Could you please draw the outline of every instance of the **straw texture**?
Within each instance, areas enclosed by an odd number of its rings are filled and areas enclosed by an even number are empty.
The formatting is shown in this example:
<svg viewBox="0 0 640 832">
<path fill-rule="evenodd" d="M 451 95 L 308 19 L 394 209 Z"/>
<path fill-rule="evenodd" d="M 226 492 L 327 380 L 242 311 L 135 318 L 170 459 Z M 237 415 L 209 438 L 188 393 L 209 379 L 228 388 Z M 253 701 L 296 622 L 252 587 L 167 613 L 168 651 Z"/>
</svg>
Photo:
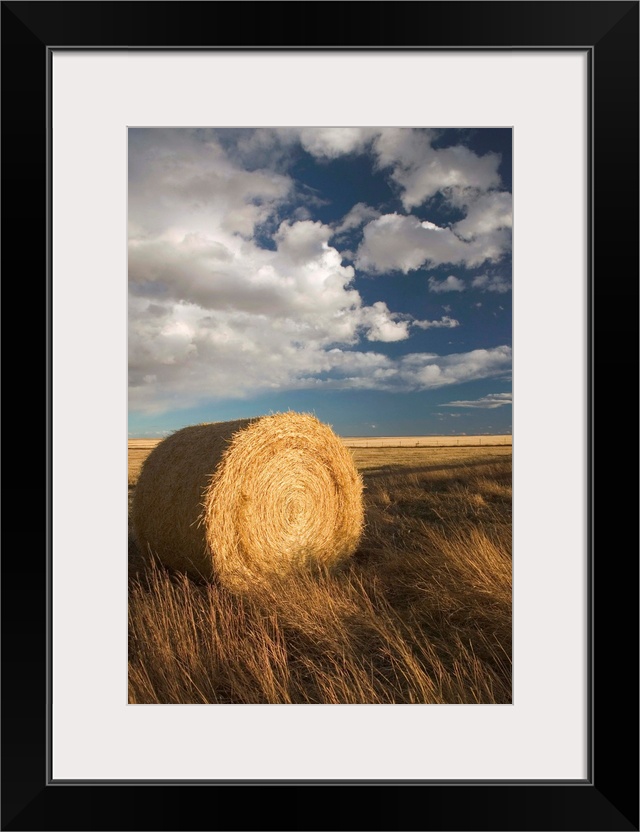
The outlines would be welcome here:
<svg viewBox="0 0 640 832">
<path fill-rule="evenodd" d="M 252 419 L 192 426 L 174 433 L 158 445 L 145 461 L 133 495 L 132 520 L 138 545 L 155 553 L 167 566 L 210 580 L 215 576 L 228 588 L 240 590 L 299 568 L 336 563 L 355 552 L 363 527 L 362 481 L 349 452 L 330 428 L 309 415 L 290 412 Z"/>
</svg>

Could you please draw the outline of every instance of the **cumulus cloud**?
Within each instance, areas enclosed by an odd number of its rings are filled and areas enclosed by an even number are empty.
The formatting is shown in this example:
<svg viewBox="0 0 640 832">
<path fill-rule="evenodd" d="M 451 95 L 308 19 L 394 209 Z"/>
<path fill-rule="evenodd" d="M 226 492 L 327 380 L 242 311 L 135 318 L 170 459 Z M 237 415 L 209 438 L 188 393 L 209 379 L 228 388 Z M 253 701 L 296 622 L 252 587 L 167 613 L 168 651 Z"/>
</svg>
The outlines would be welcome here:
<svg viewBox="0 0 640 832">
<path fill-rule="evenodd" d="M 456 320 L 447 315 L 438 320 L 428 321 L 430 320 L 417 321 L 419 320 L 413 321 L 412 325 L 423 329 L 436 328 L 454 328 L 459 326 L 459 321 Z"/>
<path fill-rule="evenodd" d="M 374 148 L 380 167 L 392 169 L 391 178 L 401 187 L 401 199 L 405 209 L 410 210 L 419 206 L 439 192 L 450 198 L 460 200 L 464 194 L 472 194 L 499 187 L 500 179 L 498 172 L 500 157 L 492 152 L 480 157 L 462 145 L 435 149 L 431 143 L 433 131 L 408 130 L 401 128 L 387 128 L 380 131 L 374 142 Z"/>
<path fill-rule="evenodd" d="M 434 147 L 433 143 L 440 132 L 427 129 L 351 127 L 296 127 L 227 131 L 233 135 L 233 145 L 229 144 L 229 152 L 254 168 L 263 164 L 273 169 L 285 170 L 295 157 L 294 147 L 300 147 L 317 159 L 329 161 L 345 155 L 367 152 L 371 154 L 378 169 L 385 172 L 398 190 L 403 207 L 407 213 L 422 205 L 437 194 L 441 194 L 445 200 L 465 213 L 464 218 L 452 226 L 455 234 L 465 240 L 486 236 L 511 227 L 511 194 L 500 190 L 501 182 L 498 171 L 500 156 L 494 153 L 479 155 L 461 144 L 445 147 Z M 504 248 L 510 235 L 503 234 L 494 241 Z"/>
<path fill-rule="evenodd" d="M 476 277 L 473 279 L 472 284 L 473 288 L 481 289 L 484 292 L 507 293 L 511 288 L 511 284 L 509 280 L 503 276 L 497 275 L 491 275 L 485 274 Z"/>
<path fill-rule="evenodd" d="M 129 361 L 130 401 L 132 408 L 151 411 L 189 405 L 211 396 L 224 397 L 243 396 L 262 390 L 314 384 L 317 376 L 339 370 L 345 361 L 330 351 L 337 345 L 352 347 L 363 341 L 387 343 L 408 339 L 413 317 L 392 312 L 382 300 L 367 306 L 353 286 L 355 272 L 329 242 L 335 231 L 325 224 L 309 219 L 281 221 L 271 236 L 272 248 L 261 247 L 254 236 L 259 225 L 276 219 L 293 186 L 285 177 L 261 170 L 242 170 L 209 134 L 147 131 L 132 139 L 131 160 L 129 274 Z M 360 365 L 363 373 L 378 360 L 363 352 Z"/>
<path fill-rule="evenodd" d="M 505 345 L 490 349 L 480 349 L 443 356 L 429 353 L 412 353 L 395 359 L 379 353 L 369 352 L 365 353 L 353 350 L 346 351 L 336 348 L 328 351 L 327 358 L 333 365 L 333 377 L 320 383 L 331 386 L 394 391 L 427 390 L 487 378 L 501 376 L 511 372 L 511 349 Z"/>
<path fill-rule="evenodd" d="M 444 147 L 433 147 L 434 140 L 439 137 L 440 131 L 422 128 L 318 127 L 295 128 L 291 127 L 242 131 L 235 144 L 245 159 L 265 159 L 267 153 L 271 159 L 285 159 L 282 148 L 290 149 L 296 143 L 318 160 L 331 160 L 349 154 L 371 152 L 380 171 L 389 171 L 389 176 L 398 188 L 403 207 L 409 211 L 421 205 L 439 192 L 455 205 L 468 204 L 486 192 L 499 190 L 501 183 L 499 172 L 500 156 L 495 153 L 478 154 L 461 144 Z"/>
<path fill-rule="evenodd" d="M 429 291 L 437 293 L 456 291 L 457 292 L 461 292 L 465 290 L 465 284 L 463 280 L 453 275 L 449 275 L 448 277 L 440 281 L 436 278 L 432 276 L 428 280 Z M 445 307 L 444 307 L 445 311 L 451 311 Z"/>
<path fill-rule="evenodd" d="M 333 159 L 343 155 L 362 151 L 367 143 L 371 141 L 378 131 L 374 128 L 356 127 L 318 127 L 314 128 L 299 128 L 299 135 L 300 141 L 304 149 L 316 157 Z"/>
<path fill-rule="evenodd" d="M 437 131 L 405 128 L 303 128 L 298 131 L 299 141 L 306 150 L 317 158 L 333 159 L 345 154 L 370 150 L 379 169 L 389 171 L 390 180 L 399 188 L 399 196 L 407 213 L 420 206 L 439 193 L 452 205 L 465 212 L 464 218 L 453 224 L 451 230 L 456 239 L 478 243 L 463 252 L 450 235 L 446 255 L 437 244 L 434 257 L 425 256 L 419 265 L 449 262 L 470 266 L 499 259 L 510 247 L 510 230 L 512 223 L 512 200 L 511 193 L 499 190 L 501 183 L 498 171 L 500 156 L 494 153 L 479 155 L 462 145 L 435 148 L 432 143 Z M 393 260 L 394 266 L 385 266 L 386 259 L 376 255 L 374 242 L 361 251 L 361 263 L 372 271 L 381 271 L 387 268 L 398 268 L 405 271 L 415 267 L 403 268 L 404 261 Z M 423 229 L 437 230 L 437 226 L 423 222 Z M 290 141 L 296 132 L 290 128 L 287 136 Z M 393 227 L 386 227 L 387 234 L 393 233 Z M 422 248 L 428 244 L 423 239 Z"/>
<path fill-rule="evenodd" d="M 392 342 L 408 339 L 409 335 L 409 321 L 401 319 L 400 315 L 391 313 L 385 302 L 375 302 L 372 306 L 361 308 L 359 312 L 359 322 L 366 330 L 366 338 L 371 341 Z M 414 322 L 416 326 L 422 322 Z"/>
<path fill-rule="evenodd" d="M 158 392 L 170 390 L 190 403 L 195 395 L 238 396 L 258 389 L 284 387 L 298 383 L 302 376 L 329 371 L 334 364 L 325 357 L 331 344 L 354 345 L 362 340 L 389 342 L 407 339 L 412 318 L 391 312 L 383 301 L 366 306 L 352 284 L 354 268 L 342 265 L 339 253 L 327 243 L 332 230 L 318 222 L 307 221 L 282 224 L 275 236 L 276 251 L 262 249 L 240 238 L 227 239 L 222 252 L 219 241 L 190 236 L 172 240 L 169 233 L 161 239 L 133 242 L 130 257 L 130 329 L 129 340 L 131 404 L 143 408 L 157 401 Z"/>
<path fill-rule="evenodd" d="M 403 208 L 408 212 L 422 205 L 437 194 L 466 215 L 451 226 L 447 256 L 436 247 L 435 258 L 424 256 L 421 265 L 448 262 L 471 266 L 498 259 L 510 248 L 511 194 L 500 190 L 499 155 L 492 153 L 479 155 L 462 145 L 437 148 L 432 143 L 439 133 L 428 129 L 349 127 L 305 127 L 231 131 L 234 141 L 225 145 L 231 156 L 252 167 L 249 180 L 256 186 L 259 180 L 253 178 L 262 163 L 272 170 L 280 170 L 279 187 L 289 179 L 283 173 L 295 157 L 294 147 L 300 147 L 317 159 L 329 161 L 348 154 L 370 153 L 379 169 L 385 172 L 398 189 Z M 242 228 L 244 233 L 262 219 L 270 201 L 269 182 L 265 181 L 250 208 L 243 204 L 232 209 L 228 222 Z M 335 229 L 337 236 L 378 217 L 378 211 L 358 202 Z M 402 263 L 387 267 L 368 249 L 375 248 L 373 242 L 361 252 L 363 265 L 366 261 L 371 271 L 402 267 Z M 201 144 L 221 147 L 215 131 L 199 131 L 209 139 Z M 208 179 L 206 175 L 201 180 L 201 192 L 208 192 L 210 184 L 220 185 L 216 178 Z M 230 189 L 243 188 L 248 180 L 241 175 L 237 181 L 228 183 Z M 455 240 L 476 243 L 466 248 L 456 244 Z M 426 222 L 424 230 L 436 230 L 437 226 Z"/>
<path fill-rule="evenodd" d="M 133 296 L 130 314 L 130 402 L 133 409 L 154 412 L 193 405 L 208 398 L 240 398 L 271 390 L 323 387 L 396 391 L 422 390 L 503 375 L 511 370 L 511 350 L 505 347 L 441 356 L 429 353 L 413 353 L 397 358 L 359 348 L 358 332 L 364 333 L 369 341 L 388 342 L 406 339 L 408 326 L 424 323 L 399 320 L 381 303 L 314 319 L 250 313 L 234 309 L 204 310 L 197 305 L 185 302 L 164 304 L 162 314 L 149 310 L 152 305 L 145 299 Z M 355 341 L 353 347 L 331 346 L 337 342 L 344 345 Z M 452 326 L 453 322 L 444 320 L 434 325 Z"/>
<path fill-rule="evenodd" d="M 131 235 L 150 234 L 164 230 L 169 216 L 173 225 L 185 233 L 204 234 L 214 225 L 229 233 L 250 237 L 257 226 L 266 220 L 289 195 L 295 185 L 289 176 L 270 170 L 245 170 L 232 162 L 214 135 L 203 130 L 130 130 L 129 153 L 129 214 Z"/>
<path fill-rule="evenodd" d="M 511 347 L 501 346 L 490 349 L 478 349 L 467 352 L 438 357 L 415 354 L 404 356 L 401 362 L 407 379 L 411 379 L 425 389 L 502 375 L 509 372 L 511 367 Z"/>
<path fill-rule="evenodd" d="M 441 407 L 459 407 L 472 408 L 495 409 L 505 405 L 512 405 L 512 393 L 493 393 L 485 396 L 476 400 L 458 401 L 454 401 L 444 404 L 438 405 Z"/>
<path fill-rule="evenodd" d="M 498 231 L 466 241 L 457 236 L 451 229 L 438 226 L 428 221 L 420 221 L 417 217 L 394 213 L 383 215 L 364 227 L 363 240 L 356 254 L 356 266 L 371 273 L 396 270 L 405 273 L 425 267 L 430 268 L 445 264 L 460 264 L 466 267 L 478 266 L 487 261 L 495 262 L 501 258 L 506 248 L 507 240 L 504 232 Z"/>
<path fill-rule="evenodd" d="M 467 211 L 465 218 L 454 224 L 453 228 L 456 234 L 466 239 L 473 239 L 480 235 L 486 235 L 498 230 L 512 227 L 512 196 L 509 192 L 493 191 L 479 196 L 465 206 Z"/>
<path fill-rule="evenodd" d="M 336 236 L 342 235 L 359 227 L 365 223 L 380 216 L 380 212 L 374 208 L 362 202 L 359 202 L 353 206 L 347 214 L 343 218 L 340 223 L 335 226 L 334 231 Z"/>
<path fill-rule="evenodd" d="M 190 406 L 211 398 L 243 397 L 270 390 L 324 387 L 399 390 L 424 389 L 502 375 L 510 369 L 510 352 L 505 346 L 446 356 L 418 353 L 393 358 L 371 349 L 370 345 L 407 341 L 413 328 L 451 328 L 459 325 L 451 316 L 424 322 L 394 311 L 382 300 L 366 304 L 355 287 L 356 271 L 332 244 L 332 237 L 365 224 L 365 245 L 356 256 L 386 268 L 381 238 L 387 225 L 398 233 L 389 237 L 391 267 L 406 271 L 453 256 L 453 262 L 473 262 L 484 254 L 482 236 L 465 241 L 448 229 L 397 214 L 382 216 L 365 203 L 357 203 L 335 227 L 313 220 L 312 197 L 301 207 L 291 201 L 301 191 L 286 172 L 286 163 L 265 165 L 284 143 L 300 142 L 313 153 L 328 159 L 374 145 L 377 133 L 356 132 L 287 134 L 240 131 L 231 151 L 214 130 L 133 130 L 130 138 L 129 241 L 129 399 L 132 410 L 155 412 Z"/>
</svg>

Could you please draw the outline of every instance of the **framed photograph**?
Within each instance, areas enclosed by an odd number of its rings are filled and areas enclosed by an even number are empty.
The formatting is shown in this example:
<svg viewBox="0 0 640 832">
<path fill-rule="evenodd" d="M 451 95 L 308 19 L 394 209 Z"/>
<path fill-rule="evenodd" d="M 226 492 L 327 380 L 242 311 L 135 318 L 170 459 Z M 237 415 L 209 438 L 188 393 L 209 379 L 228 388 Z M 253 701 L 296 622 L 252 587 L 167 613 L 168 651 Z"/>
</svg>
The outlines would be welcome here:
<svg viewBox="0 0 640 832">
<path fill-rule="evenodd" d="M 483 829 L 638 830 L 637 703 L 637 552 L 621 556 L 627 517 L 637 517 L 619 462 L 629 453 L 612 440 L 614 429 L 629 431 L 603 381 L 620 362 L 626 369 L 638 323 L 638 2 L 323 4 L 93 3 L 2 3 L 4 83 L 5 288 L 8 274 L 42 275 L 40 328 L 46 330 L 46 442 L 35 462 L 46 467 L 45 534 L 19 559 L 4 552 L 3 601 L 5 606 L 2 829 Z M 214 375 L 200 367 L 191 386 L 170 373 L 186 325 L 174 311 L 198 303 L 198 222 L 212 222 L 202 215 L 197 184 L 205 175 L 225 178 L 225 199 L 217 219 L 216 258 L 231 237 L 262 278 L 258 305 L 282 296 L 265 288 L 273 258 L 288 257 L 287 281 L 318 273 L 318 263 L 301 262 L 315 244 L 346 279 L 324 283 L 308 321 L 341 321 L 378 346 L 376 371 L 328 366 L 326 348 L 336 349 L 350 335 L 326 334 L 322 342 L 285 333 L 280 318 L 270 317 L 275 352 L 295 344 L 306 351 L 296 379 L 320 366 L 324 378 L 379 384 L 401 370 L 424 378 L 503 379 L 475 397 L 443 395 L 433 409 L 503 413 L 512 354 L 489 355 L 472 337 L 464 348 L 444 344 L 460 324 L 447 295 L 464 296 L 496 314 L 513 281 L 513 664 L 509 694 L 494 690 L 493 697 L 297 700 L 232 698 L 214 703 L 206 695 L 166 699 L 140 666 L 134 693 L 127 693 L 127 519 L 123 510 L 127 402 L 140 414 L 170 411 L 159 402 L 158 372 L 167 372 L 161 395 L 186 399 L 208 382 L 231 393 L 244 381 L 232 370 Z M 372 177 L 391 187 L 388 199 L 335 182 L 332 189 L 310 188 L 329 162 L 366 146 Z M 180 183 L 191 169 L 193 185 L 171 193 L 182 214 L 190 213 L 188 258 L 171 241 L 181 231 L 150 164 L 170 149 Z M 513 153 L 513 269 L 473 269 L 498 260 L 509 240 L 502 235 L 510 189 L 495 160 L 508 144 Z M 389 271 L 387 294 L 375 295 L 360 282 L 358 300 L 336 297 L 331 317 L 322 317 L 330 285 L 340 296 L 349 282 L 347 270 Z M 403 307 L 400 277 L 441 259 L 444 271 L 423 274 L 423 296 L 442 307 L 438 316 L 422 314 L 413 298 Z M 249 311 L 232 305 L 239 282 L 250 278 L 233 272 L 224 302 L 234 316 L 214 325 L 234 339 Z M 127 311 L 127 231 L 138 242 L 135 297 L 145 314 Z M 174 315 L 152 358 L 139 334 L 149 332 L 146 315 Z M 298 178 L 277 157 L 301 147 L 308 162 L 306 179 Z M 167 284 L 158 278 L 169 263 L 185 277 L 170 305 Z M 254 386 L 280 379 L 256 353 Z M 446 190 L 439 213 L 423 217 L 415 207 Z M 287 214 L 277 191 L 285 181 L 301 196 Z M 127 392 L 127 361 L 136 349 L 136 395 Z M 202 143 L 217 155 L 214 167 L 205 169 L 196 162 Z M 454 179 L 444 154 L 454 148 L 465 177 Z M 430 354 L 421 333 L 434 332 L 442 344 Z M 631 766 L 616 750 L 632 743 Z M 397 347 L 416 332 L 414 350 Z M 487 421 L 468 420 L 488 434 Z"/>
</svg>

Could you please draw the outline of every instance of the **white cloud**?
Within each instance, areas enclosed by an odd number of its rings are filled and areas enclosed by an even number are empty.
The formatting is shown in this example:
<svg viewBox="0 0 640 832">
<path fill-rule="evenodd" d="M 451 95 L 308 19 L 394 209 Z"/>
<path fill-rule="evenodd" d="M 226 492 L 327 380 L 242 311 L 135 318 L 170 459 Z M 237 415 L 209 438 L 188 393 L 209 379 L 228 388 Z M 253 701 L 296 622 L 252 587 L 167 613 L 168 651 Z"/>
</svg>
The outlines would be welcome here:
<svg viewBox="0 0 640 832">
<path fill-rule="evenodd" d="M 337 229 L 311 219 L 307 210 L 291 216 L 295 183 L 285 174 L 258 167 L 247 169 L 238 157 L 266 158 L 281 140 L 275 133 L 254 144 L 250 133 L 243 133 L 232 156 L 211 131 L 185 130 L 133 130 L 130 145 L 129 341 L 131 410 L 155 412 L 191 406 L 207 399 L 249 396 L 261 391 L 324 386 L 396 390 L 424 389 L 503 374 L 510 369 L 510 351 L 503 347 L 448 356 L 423 353 L 394 358 L 361 347 L 367 341 L 381 344 L 407 340 L 412 328 L 455 327 L 459 323 L 447 315 L 436 321 L 416 321 L 409 315 L 393 312 L 382 300 L 367 305 L 354 287 L 355 271 L 330 243 Z M 425 239 L 438 257 L 481 251 L 481 242 L 460 240 L 451 231 L 414 218 L 389 215 L 372 220 L 372 208 L 358 202 L 339 224 L 345 230 L 367 220 L 371 246 L 378 245 L 376 223 L 400 224 L 392 257 L 408 269 L 425 260 Z M 304 139 L 317 153 L 332 154 L 364 146 L 368 140 L 363 134 L 309 135 Z M 416 234 L 415 253 L 403 246 L 407 235 Z M 291 219 L 281 221 L 286 208 Z"/>
<path fill-rule="evenodd" d="M 460 325 L 458 321 L 448 316 L 444 316 L 439 320 L 435 320 L 431 321 L 427 320 L 419 321 L 413 321 L 412 325 L 423 329 L 436 328 L 454 328 Z"/>
<path fill-rule="evenodd" d="M 480 235 L 487 235 L 498 230 L 512 227 L 512 195 L 508 192 L 492 191 L 481 195 L 467 205 L 467 213 L 464 219 L 456 223 L 453 228 L 456 234 L 466 239 L 472 239 Z"/>
<path fill-rule="evenodd" d="M 400 320 L 400 316 L 390 312 L 385 302 L 375 302 L 372 306 L 360 308 L 359 321 L 361 326 L 365 327 L 367 331 L 366 336 L 369 341 L 392 342 L 408 339 L 409 335 L 409 322 L 405 320 Z M 415 321 L 414 325 L 420 326 L 422 322 Z"/>
<path fill-rule="evenodd" d="M 207 234 L 212 225 L 230 233 L 250 237 L 257 225 L 265 221 L 293 190 L 294 184 L 289 177 L 270 170 L 246 170 L 234 164 L 212 134 L 194 130 L 131 130 L 129 149 L 129 213 L 132 235 L 156 233 L 166 228 L 167 217 L 171 217 L 172 226 L 182 229 L 184 233 Z"/>
<path fill-rule="evenodd" d="M 333 159 L 343 155 L 362 151 L 368 142 L 376 135 L 377 131 L 373 128 L 357 127 L 342 128 L 338 127 L 328 128 L 299 128 L 299 138 L 303 148 L 316 157 Z"/>
<path fill-rule="evenodd" d="M 472 408 L 495 409 L 505 405 L 512 405 L 512 393 L 496 393 L 494 394 L 489 394 L 477 400 L 459 401 L 453 401 L 446 404 L 438 405 L 441 407 L 461 407 Z"/>
<path fill-rule="evenodd" d="M 499 188 L 501 183 L 498 171 L 500 156 L 495 153 L 488 153 L 481 156 L 462 145 L 437 148 L 431 145 L 440 132 L 428 129 L 348 127 L 308 127 L 304 128 L 280 128 L 269 131 L 256 131 L 256 138 L 248 137 L 243 140 L 246 147 L 255 149 L 271 148 L 278 143 L 288 145 L 298 140 L 304 149 L 317 159 L 334 159 L 346 154 L 361 153 L 370 149 L 380 170 L 390 170 L 390 178 L 399 188 L 403 207 L 408 211 L 421 205 L 437 193 L 441 193 L 455 205 L 471 204 L 485 193 Z M 505 212 L 507 195 L 499 192 L 495 206 L 490 199 L 484 206 L 477 205 L 469 222 L 469 234 L 478 222 L 482 225 L 481 216 L 486 210 L 498 220 Z"/>
<path fill-rule="evenodd" d="M 251 205 L 233 206 L 226 221 L 242 233 L 250 234 L 250 228 L 261 222 L 270 200 L 269 188 L 286 183 L 292 189 L 293 183 L 283 173 L 295 158 L 295 146 L 301 147 L 319 160 L 331 160 L 347 154 L 370 152 L 380 170 L 388 171 L 391 182 L 397 186 L 404 209 L 409 212 L 440 192 L 451 205 L 466 212 L 464 218 L 453 225 L 446 240 L 435 246 L 432 258 L 427 250 L 417 265 L 411 265 L 416 259 L 375 257 L 373 241 L 361 251 L 361 262 L 372 271 L 390 269 L 411 270 L 427 264 L 450 262 L 470 267 L 489 261 L 496 262 L 511 246 L 511 194 L 500 190 L 499 155 L 491 152 L 481 156 L 462 145 L 434 149 L 432 142 L 439 131 L 407 128 L 330 127 L 270 128 L 233 131 L 235 140 L 228 150 L 233 156 L 254 168 L 226 182 L 232 197 L 235 189 L 242 190 L 249 181 L 257 188 L 261 164 L 282 171 L 275 181 L 263 181 Z M 378 211 L 358 202 L 335 229 L 335 234 L 341 234 L 377 217 Z M 216 131 L 192 131 L 207 137 L 200 142 L 210 155 L 216 146 L 222 154 Z M 220 180 L 207 179 L 206 173 L 201 182 L 201 192 L 209 193 L 211 183 L 220 188 Z M 429 248 L 430 242 L 423 237 L 417 249 Z M 439 229 L 433 223 L 423 222 L 426 231 Z M 465 248 L 455 241 L 475 243 Z M 198 158 L 207 158 L 203 150 Z M 404 236 L 409 232 L 405 225 Z"/>
<path fill-rule="evenodd" d="M 492 152 L 480 157 L 462 145 L 436 149 L 431 146 L 432 131 L 422 131 L 399 128 L 381 129 L 373 144 L 380 168 L 392 167 L 391 177 L 401 188 L 401 198 L 405 209 L 410 210 L 421 205 L 439 191 L 447 196 L 459 199 L 462 194 L 485 191 L 500 185 L 498 170 L 500 157 Z"/>
<path fill-rule="evenodd" d="M 360 202 L 353 206 L 350 210 L 336 226 L 334 230 L 335 235 L 340 235 L 357 228 L 367 222 L 380 216 L 380 212 L 364 203 Z"/>
<path fill-rule="evenodd" d="M 257 169 L 261 164 L 284 172 L 295 158 L 294 148 L 298 145 L 319 160 L 331 160 L 347 154 L 370 152 L 380 170 L 389 172 L 390 181 L 397 186 L 404 209 L 409 211 L 420 206 L 439 193 L 452 205 L 464 211 L 466 216 L 452 227 L 456 235 L 467 240 L 483 237 L 489 237 L 493 247 L 503 252 L 509 246 L 510 234 L 506 233 L 496 236 L 496 232 L 508 230 L 511 226 L 511 193 L 499 190 L 501 183 L 498 171 L 500 156 L 494 153 L 479 155 L 462 145 L 437 148 L 431 145 L 440 132 L 428 129 L 349 127 L 307 127 L 303 128 L 268 128 L 232 131 L 235 140 L 229 149 L 235 157 Z M 209 131 L 209 137 L 221 134 Z"/>
<path fill-rule="evenodd" d="M 370 341 L 387 342 L 406 339 L 408 328 L 416 322 L 398 320 L 382 303 L 307 319 L 297 317 L 273 316 L 231 309 L 207 310 L 186 302 L 165 304 L 161 315 L 151 311 L 148 299 L 132 297 L 130 316 L 130 402 L 132 409 L 153 412 L 190 406 L 213 396 L 220 398 L 240 398 L 271 390 L 318 387 L 407 391 L 434 388 L 508 374 L 511 366 L 511 350 L 506 347 L 443 356 L 427 353 L 415 353 L 397 358 L 358 348 L 358 334 L 362 333 Z M 336 347 L 332 343 L 353 344 L 352 348 Z M 444 320 L 434 325 L 454 325 Z"/>
<path fill-rule="evenodd" d="M 465 288 L 465 284 L 463 280 L 453 275 L 451 275 L 439 282 L 436 277 L 429 277 L 428 281 L 429 291 L 437 293 L 456 291 L 457 292 L 462 292 Z M 444 306 L 445 311 L 450 311 L 450 308 Z"/>
<path fill-rule="evenodd" d="M 407 380 L 411 379 L 424 389 L 437 387 L 501 375 L 511 371 L 511 349 L 505 345 L 491 349 L 479 349 L 468 352 L 439 357 L 419 354 L 404 356 L 401 361 Z"/>
<path fill-rule="evenodd" d="M 506 293 L 512 288 L 509 280 L 502 276 L 484 274 L 473 279 L 472 286 L 485 292 Z"/>
<path fill-rule="evenodd" d="M 357 291 L 350 287 L 354 274 L 352 266 L 342 266 L 339 253 L 327 243 L 332 229 L 317 222 L 282 223 L 276 235 L 276 251 L 261 249 L 242 238 L 226 239 L 222 254 L 219 241 L 191 237 L 172 240 L 169 232 L 160 240 L 132 243 L 130 259 L 131 286 L 129 351 L 132 406 L 144 409 L 158 404 L 158 396 L 165 401 L 171 390 L 172 405 L 189 403 L 205 395 L 237 396 L 260 389 L 298 385 L 302 377 L 331 370 L 335 363 L 326 356 L 331 344 L 354 345 L 363 337 L 370 341 L 389 342 L 407 339 L 412 318 L 391 312 L 383 301 L 366 307 Z"/>
<path fill-rule="evenodd" d="M 326 355 L 333 365 L 334 377 L 323 383 L 335 387 L 342 387 L 405 391 L 433 389 L 481 379 L 506 375 L 511 371 L 511 349 L 505 345 L 490 349 L 483 349 L 443 356 L 426 353 L 413 353 L 394 359 L 378 353 L 365 353 L 354 351 L 330 350 Z"/>
<path fill-rule="evenodd" d="M 429 268 L 445 264 L 460 264 L 466 267 L 478 266 L 487 261 L 498 261 L 506 249 L 508 240 L 503 230 L 467 242 L 456 236 L 450 229 L 437 226 L 430 222 L 421 221 L 415 217 L 394 213 L 384 215 L 369 223 L 364 229 L 362 242 L 357 252 L 356 266 L 371 273 L 398 270 L 404 273 L 424 267 Z"/>
<path fill-rule="evenodd" d="M 197 131 L 162 138 L 152 131 L 132 142 L 129 265 L 129 316 L 130 402 L 132 409 L 150 412 L 191 405 L 209 397 L 241 397 L 262 390 L 315 385 L 318 375 L 340 370 L 346 360 L 331 352 L 334 345 L 352 347 L 364 340 L 384 343 L 408 339 L 412 316 L 395 314 L 381 301 L 366 306 L 353 286 L 354 268 L 343 264 L 341 254 L 329 244 L 334 229 L 309 219 L 281 222 L 272 237 L 276 249 L 262 248 L 252 236 L 258 223 L 274 222 L 292 187 L 286 178 L 239 169 L 215 141 L 202 141 Z M 385 371 L 375 354 L 352 354 L 346 363 L 360 362 L 358 372 L 364 377 Z M 202 169 L 205 182 L 197 182 L 196 170 Z"/>
<path fill-rule="evenodd" d="M 413 257 L 384 257 L 371 238 L 361 251 L 361 266 L 375 272 L 396 268 L 406 272 L 425 264 L 434 265 L 445 262 L 474 266 L 487 260 L 495 262 L 509 249 L 511 240 L 512 200 L 511 193 L 499 190 L 501 182 L 498 170 L 501 157 L 493 152 L 480 156 L 461 144 L 438 149 L 431 145 L 437 131 L 405 128 L 303 128 L 298 131 L 299 139 L 305 149 L 317 158 L 332 159 L 347 153 L 363 152 L 370 147 L 380 170 L 390 170 L 390 179 L 400 188 L 400 198 L 406 212 L 417 208 L 440 192 L 450 204 L 465 211 L 465 217 L 452 226 L 453 234 L 431 247 L 432 242 L 423 238 L 418 245 L 419 250 L 429 249 L 421 260 L 416 260 L 417 254 L 414 247 Z M 465 249 L 455 243 L 457 239 L 478 244 Z M 424 230 L 441 230 L 432 223 L 422 222 Z M 403 238 L 410 233 L 405 224 Z M 289 131 L 288 138 L 296 131 Z"/>
</svg>

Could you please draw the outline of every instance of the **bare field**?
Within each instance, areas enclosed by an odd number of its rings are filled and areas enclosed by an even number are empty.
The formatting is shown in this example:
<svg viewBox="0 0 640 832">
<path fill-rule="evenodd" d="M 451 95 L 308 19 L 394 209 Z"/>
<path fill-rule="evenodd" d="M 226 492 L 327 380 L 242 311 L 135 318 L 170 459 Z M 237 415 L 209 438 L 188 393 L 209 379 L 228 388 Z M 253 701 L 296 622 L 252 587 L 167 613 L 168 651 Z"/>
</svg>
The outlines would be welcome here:
<svg viewBox="0 0 640 832">
<path fill-rule="evenodd" d="M 128 442 L 128 476 L 129 486 L 134 485 L 138 478 L 140 470 L 144 461 L 152 450 L 161 440 L 131 439 Z"/>
<path fill-rule="evenodd" d="M 367 437 L 341 437 L 343 442 L 349 447 L 355 448 L 396 447 L 456 447 L 479 446 L 512 446 L 512 435 L 479 435 L 477 436 L 407 436 L 385 437 L 381 436 Z"/>
<path fill-rule="evenodd" d="M 420 474 L 445 468 L 449 470 L 457 465 L 463 469 L 476 464 L 504 460 L 511 461 L 512 451 L 511 446 L 475 447 L 466 447 L 446 446 L 441 448 L 429 447 L 390 447 L 352 448 L 352 455 L 359 470 L 368 473 L 375 472 L 393 474 L 407 474 L 414 470 Z"/>
<path fill-rule="evenodd" d="M 512 435 L 496 435 L 494 436 L 469 436 L 461 437 L 441 436 L 389 437 L 340 437 L 346 446 L 353 449 L 395 449 L 402 451 L 392 456 L 379 457 L 377 453 L 361 454 L 359 450 L 354 455 L 357 465 L 362 464 L 366 468 L 376 464 L 379 459 L 384 459 L 388 464 L 412 465 L 432 462 L 434 458 L 430 450 L 425 456 L 423 452 L 415 453 L 415 449 L 452 448 L 486 448 L 505 447 L 511 453 Z M 161 439 L 128 439 L 128 467 L 130 484 L 135 482 L 142 464 L 150 452 L 160 441 Z"/>
<path fill-rule="evenodd" d="M 238 596 L 215 584 L 198 584 L 143 557 L 129 538 L 129 702 L 134 703 L 318 703 L 323 704 L 442 703 L 511 703 L 511 447 L 415 447 L 356 447 L 351 451 L 365 481 L 366 528 L 359 549 L 349 562 L 337 570 L 299 576 Z M 133 494 L 139 469 L 155 440 L 129 440 L 129 495 Z"/>
</svg>

